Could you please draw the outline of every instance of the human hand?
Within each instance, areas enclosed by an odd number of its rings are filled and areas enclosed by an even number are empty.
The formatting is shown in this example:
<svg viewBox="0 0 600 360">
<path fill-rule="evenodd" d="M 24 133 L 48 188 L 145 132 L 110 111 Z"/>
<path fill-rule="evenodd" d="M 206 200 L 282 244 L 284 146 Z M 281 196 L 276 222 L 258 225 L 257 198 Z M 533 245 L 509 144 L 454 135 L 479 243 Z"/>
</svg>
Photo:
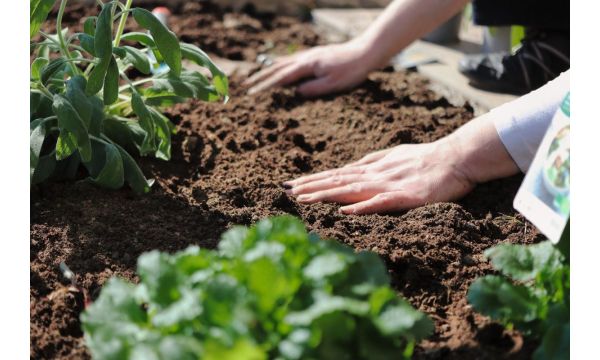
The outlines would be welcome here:
<svg viewBox="0 0 600 360">
<path fill-rule="evenodd" d="M 306 176 L 284 183 L 288 188 L 287 193 L 296 197 L 300 203 L 334 202 L 348 204 L 340 208 L 340 212 L 346 214 L 361 214 L 389 212 L 416 207 L 429 203 L 456 200 L 470 192 L 476 184 L 467 174 L 467 169 L 461 162 L 462 157 L 448 140 L 444 139 L 433 143 L 400 145 L 393 148 L 372 153 L 355 162 L 343 167 Z"/>
<path fill-rule="evenodd" d="M 363 81 L 371 70 L 376 67 L 377 59 L 367 52 L 367 48 L 360 40 L 353 40 L 346 43 L 315 47 L 292 55 L 280 57 L 270 66 L 253 75 L 244 82 L 244 86 L 251 86 L 247 93 L 251 94 L 277 86 L 286 86 L 304 78 L 313 78 L 302 83 L 297 90 L 303 96 L 312 97 L 345 90 L 354 87 Z"/>
</svg>

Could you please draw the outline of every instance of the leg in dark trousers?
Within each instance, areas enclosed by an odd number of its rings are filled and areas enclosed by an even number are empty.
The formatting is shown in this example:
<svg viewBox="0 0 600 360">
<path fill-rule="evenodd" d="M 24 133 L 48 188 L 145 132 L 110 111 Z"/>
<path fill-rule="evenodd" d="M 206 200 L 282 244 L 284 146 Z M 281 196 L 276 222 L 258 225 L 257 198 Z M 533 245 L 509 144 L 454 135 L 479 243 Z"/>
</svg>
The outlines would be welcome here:
<svg viewBox="0 0 600 360">
<path fill-rule="evenodd" d="M 492 26 L 505 26 L 520 25 L 526 27 L 526 36 L 522 41 L 521 46 L 514 54 L 502 53 L 469 56 L 462 60 L 459 66 L 460 71 L 469 78 L 473 86 L 493 91 L 520 94 L 524 94 L 540 87 L 570 68 L 570 43 L 569 2 L 564 0 L 473 0 L 474 21 L 477 25 Z"/>
<path fill-rule="evenodd" d="M 473 3 L 474 24 L 485 26 L 505 26 L 518 25 L 546 30 L 562 30 L 569 31 L 570 25 L 569 18 L 570 6 L 568 0 L 474 0 Z"/>
</svg>

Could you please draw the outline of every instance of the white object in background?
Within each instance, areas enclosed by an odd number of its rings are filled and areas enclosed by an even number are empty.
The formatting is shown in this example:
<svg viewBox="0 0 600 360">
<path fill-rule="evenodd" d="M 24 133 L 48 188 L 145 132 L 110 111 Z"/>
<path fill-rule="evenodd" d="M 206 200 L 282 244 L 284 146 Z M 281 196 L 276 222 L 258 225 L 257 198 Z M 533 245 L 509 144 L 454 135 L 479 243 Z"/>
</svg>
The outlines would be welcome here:
<svg viewBox="0 0 600 360">
<path fill-rule="evenodd" d="M 487 54 L 497 52 L 510 52 L 511 48 L 511 26 L 506 26 L 504 27 L 485 27 L 483 33 L 483 40 L 482 51 Z"/>
</svg>

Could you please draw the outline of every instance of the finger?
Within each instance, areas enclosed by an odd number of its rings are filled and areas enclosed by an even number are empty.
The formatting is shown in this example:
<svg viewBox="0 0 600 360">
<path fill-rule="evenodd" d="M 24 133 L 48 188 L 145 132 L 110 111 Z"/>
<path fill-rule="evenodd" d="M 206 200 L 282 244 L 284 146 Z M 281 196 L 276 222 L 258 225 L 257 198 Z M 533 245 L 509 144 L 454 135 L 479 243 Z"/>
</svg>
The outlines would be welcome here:
<svg viewBox="0 0 600 360">
<path fill-rule="evenodd" d="M 275 72 L 279 71 L 283 68 L 292 64 L 292 61 L 281 61 L 274 64 L 261 70 L 245 80 L 242 84 L 244 86 L 252 86 L 272 76 Z"/>
<path fill-rule="evenodd" d="M 340 212 L 344 214 L 361 214 L 384 213 L 412 208 L 423 205 L 425 203 L 417 196 L 412 195 L 408 192 L 403 190 L 398 190 L 396 191 L 386 192 L 380 193 L 364 201 L 341 207 Z"/>
<path fill-rule="evenodd" d="M 284 86 L 288 84 L 292 83 L 302 78 L 312 74 L 312 64 L 308 63 L 302 63 L 300 64 L 293 64 L 285 67 L 273 74 L 272 76 L 251 88 L 248 92 L 248 94 L 252 94 L 277 86 Z"/>
<path fill-rule="evenodd" d="M 320 180 L 313 181 L 302 185 L 297 186 L 288 191 L 293 195 L 299 195 L 311 193 L 339 187 L 349 184 L 370 181 L 372 180 L 370 176 L 363 174 L 353 174 L 349 175 L 339 175 L 333 176 Z"/>
<path fill-rule="evenodd" d="M 367 171 L 366 167 L 354 167 L 352 168 L 342 168 L 329 170 L 305 176 L 290 181 L 284 182 L 284 185 L 294 187 L 307 183 L 315 181 L 324 179 L 329 177 L 336 176 L 354 174 L 363 174 Z"/>
<path fill-rule="evenodd" d="M 297 90 L 299 94 L 305 97 L 314 97 L 330 93 L 335 91 L 335 86 L 336 84 L 330 76 L 323 77 L 308 81 L 299 86 Z"/>
<path fill-rule="evenodd" d="M 390 149 L 387 149 L 381 150 L 371 153 L 356 161 L 345 165 L 345 167 L 350 167 L 370 164 L 381 159 L 387 155 L 388 153 L 392 151 L 391 147 Z"/>
<path fill-rule="evenodd" d="M 312 203 L 324 201 L 328 202 L 349 203 L 361 202 L 371 198 L 381 193 L 388 191 L 390 187 L 389 183 L 378 181 L 371 181 L 367 182 L 354 183 L 336 188 L 320 191 L 314 193 L 301 195 L 297 197 L 297 201 L 303 203 Z"/>
</svg>

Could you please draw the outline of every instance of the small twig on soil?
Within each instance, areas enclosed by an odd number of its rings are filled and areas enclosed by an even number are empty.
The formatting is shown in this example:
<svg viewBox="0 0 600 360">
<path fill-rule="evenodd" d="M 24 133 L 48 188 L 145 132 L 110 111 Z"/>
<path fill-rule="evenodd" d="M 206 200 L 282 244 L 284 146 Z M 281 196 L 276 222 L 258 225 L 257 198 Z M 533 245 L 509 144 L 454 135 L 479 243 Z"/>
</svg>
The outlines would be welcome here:
<svg viewBox="0 0 600 360">
<path fill-rule="evenodd" d="M 59 266 L 60 269 L 62 274 L 66 279 L 70 281 L 73 286 L 77 287 L 77 283 L 75 274 L 71 271 L 71 269 L 67 266 L 65 262 L 61 262 Z"/>
<path fill-rule="evenodd" d="M 67 266 L 65 262 L 61 262 L 59 265 L 60 270 L 65 279 L 69 280 L 71 284 L 68 291 L 76 292 L 80 292 L 83 296 L 84 303 L 84 307 L 87 308 L 91 303 L 91 299 L 86 289 L 78 285 L 76 276 L 74 272 Z"/>
</svg>

